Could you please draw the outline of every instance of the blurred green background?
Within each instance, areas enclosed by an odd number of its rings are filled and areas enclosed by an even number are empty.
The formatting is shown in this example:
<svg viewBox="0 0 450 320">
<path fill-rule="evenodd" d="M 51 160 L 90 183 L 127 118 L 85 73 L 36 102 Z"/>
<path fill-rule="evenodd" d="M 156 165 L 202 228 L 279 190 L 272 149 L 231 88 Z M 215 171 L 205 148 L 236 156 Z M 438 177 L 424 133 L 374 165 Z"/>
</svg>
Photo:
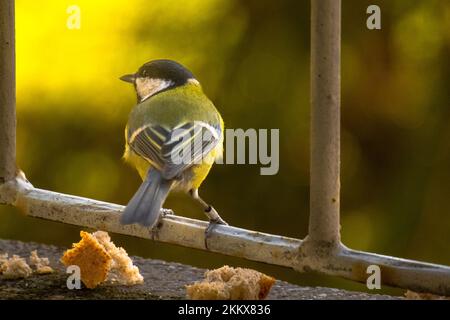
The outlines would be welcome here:
<svg viewBox="0 0 450 320">
<path fill-rule="evenodd" d="M 128 113 L 136 101 L 132 88 L 117 79 L 120 75 L 135 71 L 142 63 L 159 58 L 175 59 L 190 68 L 201 82 L 207 95 L 215 102 L 229 128 L 280 128 L 280 172 L 274 176 L 260 176 L 258 165 L 216 165 L 200 191 L 231 225 L 270 233 L 302 238 L 307 235 L 309 181 L 309 1 L 213 0 L 168 1 L 122 0 L 30 1 L 16 0 L 17 71 L 18 163 L 36 187 L 122 204 L 126 204 L 140 184 L 139 176 L 121 160 L 124 142 L 123 133 Z M 342 234 L 343 242 L 351 248 L 450 265 L 450 248 L 450 2 L 446 0 L 416 1 L 401 0 L 377 1 L 344 0 L 342 34 Z M 365 286 L 326 276 L 300 274 L 284 268 L 113 234 L 113 240 L 131 254 L 212 268 L 227 264 L 252 267 L 281 279 L 304 285 L 334 286 L 365 291 Z M 79 239 L 79 228 L 25 217 L 12 208 L 1 206 L 0 211 L 0 238 L 40 242 L 68 247 Z M 180 214 L 195 218 L 206 219 L 199 208 L 185 195 L 172 195 L 165 204 Z M 366 8 L 371 4 L 379 4 L 382 14 L 382 30 L 368 30 Z M 74 4 L 81 8 L 81 30 L 67 29 L 67 7 Z M 402 293 L 398 290 L 383 291 L 393 293 Z"/>
</svg>

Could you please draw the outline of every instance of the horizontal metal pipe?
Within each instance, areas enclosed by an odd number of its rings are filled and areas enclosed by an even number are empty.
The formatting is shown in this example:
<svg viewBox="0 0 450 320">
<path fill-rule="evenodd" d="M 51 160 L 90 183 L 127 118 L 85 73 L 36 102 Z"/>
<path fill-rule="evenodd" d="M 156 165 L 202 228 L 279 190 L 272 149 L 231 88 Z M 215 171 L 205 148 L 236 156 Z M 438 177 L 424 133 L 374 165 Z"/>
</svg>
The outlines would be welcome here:
<svg viewBox="0 0 450 320">
<path fill-rule="evenodd" d="M 337 246 L 332 246 L 327 242 L 319 242 L 311 241 L 307 238 L 302 243 L 300 250 L 301 254 L 297 265 L 298 271 L 314 271 L 328 275 L 337 276 L 359 282 L 366 283 L 368 278 L 374 273 L 368 271 L 368 266 L 378 266 L 380 273 L 380 284 L 407 289 L 418 292 L 424 292 L 450 296 L 450 267 L 446 266 L 393 257 L 349 249 L 342 244 Z"/>
<path fill-rule="evenodd" d="M 201 249 L 256 261 L 288 267 L 294 267 L 301 240 L 278 236 L 227 226 L 217 225 L 209 237 L 205 248 L 205 230 L 209 223 L 174 215 L 166 215 L 162 220 L 156 239 L 152 234 L 151 229 L 137 225 L 123 225 L 118 221 L 124 206 L 49 191 L 35 188 L 20 178 L 3 186 L 3 193 L 0 185 L 0 203 L 3 195 L 3 202 L 16 206 L 28 216 L 50 220 L 127 235 L 169 243 L 197 249 Z"/>
<path fill-rule="evenodd" d="M 367 270 L 368 266 L 373 265 L 380 267 L 380 271 L 381 284 L 403 288 L 418 292 L 428 292 L 440 295 L 450 296 L 450 267 L 434 264 L 370 253 L 344 248 L 331 258 L 326 271 L 327 274 L 334 274 L 352 280 L 365 283 L 368 277 Z"/>
</svg>

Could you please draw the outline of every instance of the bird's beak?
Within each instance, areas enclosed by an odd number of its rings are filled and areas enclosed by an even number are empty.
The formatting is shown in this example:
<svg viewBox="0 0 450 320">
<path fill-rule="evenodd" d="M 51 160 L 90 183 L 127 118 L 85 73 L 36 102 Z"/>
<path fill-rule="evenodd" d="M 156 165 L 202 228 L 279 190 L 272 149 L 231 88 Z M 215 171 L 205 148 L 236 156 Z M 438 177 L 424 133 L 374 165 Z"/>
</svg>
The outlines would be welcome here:
<svg viewBox="0 0 450 320">
<path fill-rule="evenodd" d="M 120 80 L 127 82 L 132 83 L 136 82 L 135 81 L 136 75 L 134 74 L 127 74 L 122 76 L 121 75 Z"/>
</svg>

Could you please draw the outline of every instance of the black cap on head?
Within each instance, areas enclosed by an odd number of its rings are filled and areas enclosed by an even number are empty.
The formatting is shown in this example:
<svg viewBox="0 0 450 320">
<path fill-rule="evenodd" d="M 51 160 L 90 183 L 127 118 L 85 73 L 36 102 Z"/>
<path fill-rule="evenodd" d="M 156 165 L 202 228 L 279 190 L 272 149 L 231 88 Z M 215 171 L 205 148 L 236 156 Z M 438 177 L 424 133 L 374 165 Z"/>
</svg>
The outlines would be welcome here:
<svg viewBox="0 0 450 320">
<path fill-rule="evenodd" d="M 176 62 L 171 60 L 162 59 L 160 60 L 154 60 L 146 63 L 142 66 L 139 69 L 135 74 L 127 75 L 121 77 L 121 80 L 128 82 L 133 82 L 137 78 L 151 78 L 158 79 L 169 80 L 173 82 L 175 86 L 182 85 L 186 83 L 190 79 L 195 79 L 194 75 L 186 68 L 180 64 Z"/>
</svg>

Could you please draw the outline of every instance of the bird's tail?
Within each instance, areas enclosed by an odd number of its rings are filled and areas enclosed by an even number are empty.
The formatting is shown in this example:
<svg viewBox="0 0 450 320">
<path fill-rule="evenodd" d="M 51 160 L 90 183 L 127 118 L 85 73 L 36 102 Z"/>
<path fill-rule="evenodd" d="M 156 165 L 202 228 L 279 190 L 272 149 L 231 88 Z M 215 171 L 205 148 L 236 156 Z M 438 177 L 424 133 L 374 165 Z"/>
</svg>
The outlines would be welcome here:
<svg viewBox="0 0 450 320">
<path fill-rule="evenodd" d="M 121 224 L 127 224 L 138 223 L 145 226 L 149 226 L 153 227 L 157 222 L 160 214 L 160 210 L 168 194 L 173 183 L 173 181 L 164 179 L 158 170 L 150 168 L 145 179 L 137 191 L 127 205 L 121 217 Z"/>
</svg>

